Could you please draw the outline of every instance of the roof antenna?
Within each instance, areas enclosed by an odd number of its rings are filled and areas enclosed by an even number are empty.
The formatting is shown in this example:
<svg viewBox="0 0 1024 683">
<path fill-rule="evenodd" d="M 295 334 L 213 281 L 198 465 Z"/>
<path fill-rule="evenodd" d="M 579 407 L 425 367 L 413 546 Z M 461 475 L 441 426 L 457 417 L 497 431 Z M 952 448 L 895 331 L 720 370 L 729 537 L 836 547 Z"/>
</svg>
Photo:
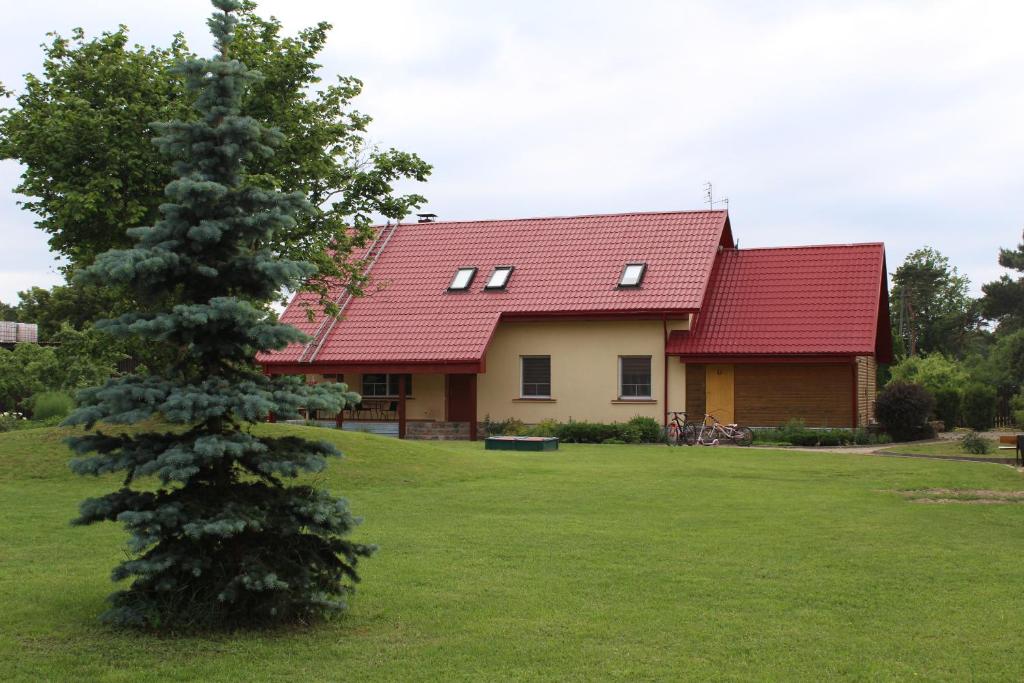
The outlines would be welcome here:
<svg viewBox="0 0 1024 683">
<path fill-rule="evenodd" d="M 713 196 L 713 189 L 711 181 L 706 181 L 703 186 L 704 192 L 704 200 L 707 205 L 709 210 L 713 210 L 716 204 L 720 204 L 724 205 L 725 209 L 728 210 L 729 204 L 728 196 L 719 200 L 715 200 Z"/>
</svg>

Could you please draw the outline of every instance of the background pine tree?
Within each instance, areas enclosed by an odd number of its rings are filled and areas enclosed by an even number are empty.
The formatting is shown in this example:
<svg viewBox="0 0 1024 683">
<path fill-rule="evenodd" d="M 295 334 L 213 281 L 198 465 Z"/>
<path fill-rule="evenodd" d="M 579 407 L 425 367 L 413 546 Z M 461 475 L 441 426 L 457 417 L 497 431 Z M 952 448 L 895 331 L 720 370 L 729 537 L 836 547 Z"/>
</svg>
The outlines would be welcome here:
<svg viewBox="0 0 1024 683">
<path fill-rule="evenodd" d="M 101 323 L 101 329 L 118 336 L 136 336 L 167 348 L 175 360 L 164 376 L 128 376 L 84 392 L 70 421 L 96 431 L 71 440 L 78 456 L 71 464 L 77 474 L 125 473 L 124 485 L 116 492 L 82 502 L 78 525 L 116 519 L 128 527 L 132 557 L 114 569 L 114 580 L 133 579 L 130 587 L 111 596 L 112 607 L 104 616 L 112 623 L 159 628 L 227 627 L 307 619 L 340 608 L 357 577 L 355 564 L 373 548 L 345 539 L 356 523 L 345 502 L 309 485 L 284 485 L 282 479 L 324 469 L 327 457 L 339 454 L 329 445 L 291 437 L 261 439 L 246 428 L 271 413 L 294 417 L 300 407 L 337 411 L 357 397 L 340 384 L 305 385 L 298 378 L 267 378 L 253 363 L 255 353 L 305 339 L 296 329 L 276 323 L 265 305 L 285 287 L 295 287 L 317 271 L 311 264 L 277 258 L 270 247 L 276 234 L 294 225 L 297 214 L 312 209 L 302 195 L 282 193 L 246 178 L 246 163 L 271 153 L 282 137 L 239 111 L 246 88 L 259 76 L 229 57 L 239 0 L 212 0 L 218 11 L 208 20 L 219 54 L 213 59 L 194 59 L 178 67 L 196 96 L 197 120 L 160 124 L 157 143 L 174 161 L 177 179 L 167 184 L 160 222 L 131 230 L 135 248 L 105 252 L 80 277 L 88 284 L 116 283 L 130 287 L 151 308 Z M 156 417 L 174 427 L 169 430 L 125 433 L 108 425 L 137 423 Z M 131 487 L 142 477 L 157 479 L 140 491 Z"/>
</svg>

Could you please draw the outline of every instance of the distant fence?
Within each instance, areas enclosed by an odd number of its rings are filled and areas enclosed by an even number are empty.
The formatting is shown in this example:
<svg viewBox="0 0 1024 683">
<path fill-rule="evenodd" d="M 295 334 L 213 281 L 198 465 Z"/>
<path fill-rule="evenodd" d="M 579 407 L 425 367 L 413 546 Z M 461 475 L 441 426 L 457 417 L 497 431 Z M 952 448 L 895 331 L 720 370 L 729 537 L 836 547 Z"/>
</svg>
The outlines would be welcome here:
<svg viewBox="0 0 1024 683">
<path fill-rule="evenodd" d="M 1012 417 L 1008 415 L 1001 415 L 996 417 L 995 424 L 995 428 L 1012 428 L 1016 426 L 1014 421 Z"/>
</svg>

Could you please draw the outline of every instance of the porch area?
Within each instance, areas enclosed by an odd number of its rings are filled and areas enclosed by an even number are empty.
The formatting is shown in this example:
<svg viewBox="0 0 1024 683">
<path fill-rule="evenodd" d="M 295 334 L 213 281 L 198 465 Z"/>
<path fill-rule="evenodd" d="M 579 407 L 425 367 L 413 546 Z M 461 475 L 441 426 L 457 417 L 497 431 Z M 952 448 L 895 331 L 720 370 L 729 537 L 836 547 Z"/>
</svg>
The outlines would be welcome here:
<svg viewBox="0 0 1024 683">
<path fill-rule="evenodd" d="M 409 366 L 359 368 L 363 371 L 327 372 L 343 368 L 313 367 L 301 373 L 293 371 L 287 374 L 303 374 L 308 383 L 343 382 L 363 398 L 359 404 L 348 407 L 338 415 L 322 411 L 312 411 L 303 415 L 303 421 L 349 431 L 358 431 L 399 438 L 439 440 L 451 439 L 476 440 L 478 428 L 477 407 L 477 376 L 475 372 L 404 372 Z M 316 373 L 308 372 L 314 368 L 321 371 Z"/>
</svg>

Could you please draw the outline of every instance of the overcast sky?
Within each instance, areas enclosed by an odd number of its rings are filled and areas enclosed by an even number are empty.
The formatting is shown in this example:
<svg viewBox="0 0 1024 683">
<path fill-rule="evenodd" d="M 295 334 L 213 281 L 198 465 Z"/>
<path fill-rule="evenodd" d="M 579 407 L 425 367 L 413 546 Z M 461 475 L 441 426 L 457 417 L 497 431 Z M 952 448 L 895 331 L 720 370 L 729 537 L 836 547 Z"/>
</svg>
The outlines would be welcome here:
<svg viewBox="0 0 1024 683">
<path fill-rule="evenodd" d="M 358 107 L 375 118 L 370 135 L 380 144 L 418 153 L 436 168 L 422 192 L 443 220 L 702 208 L 704 181 L 713 181 L 716 196 L 728 196 L 733 227 L 741 247 L 885 240 L 891 272 L 913 248 L 929 244 L 949 256 L 977 287 L 999 275 L 997 248 L 1018 243 L 1024 223 L 1024 4 L 1017 2 L 710 2 L 430 1 L 263 0 L 260 11 L 280 17 L 290 32 L 324 19 L 336 26 L 322 60 L 324 80 L 351 73 L 367 83 Z M 2 0 L 5 21 L 0 26 L 0 82 L 18 91 L 25 72 L 38 72 L 45 32 L 81 26 L 91 35 L 126 23 L 138 43 L 167 45 L 174 30 L 184 30 L 193 48 L 209 52 L 203 20 L 210 10 L 206 0 L 50 0 L 42 4 Z M 45 239 L 12 191 L 20 171 L 14 162 L 0 162 L 0 300 L 14 302 L 18 290 L 60 281 Z"/>
</svg>

